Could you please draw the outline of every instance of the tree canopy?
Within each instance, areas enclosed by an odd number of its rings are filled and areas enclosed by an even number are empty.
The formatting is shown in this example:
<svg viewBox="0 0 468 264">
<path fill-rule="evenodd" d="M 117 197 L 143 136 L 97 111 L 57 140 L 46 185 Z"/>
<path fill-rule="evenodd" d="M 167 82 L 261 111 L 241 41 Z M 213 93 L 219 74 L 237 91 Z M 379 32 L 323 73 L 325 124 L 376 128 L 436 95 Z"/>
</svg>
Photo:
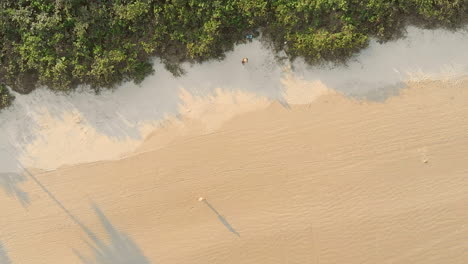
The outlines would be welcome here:
<svg viewBox="0 0 468 264">
<path fill-rule="evenodd" d="M 290 58 L 303 57 L 311 63 L 327 60 L 345 60 L 367 45 L 369 37 L 376 37 L 383 42 L 400 36 L 406 22 L 429 27 L 439 26 L 453 28 L 462 24 L 468 13 L 468 0 L 262 0 L 92 0 L 2 0 L 0 4 L 0 82 L 21 93 L 28 93 L 40 84 L 58 91 L 69 91 L 81 84 L 88 84 L 97 91 L 105 87 L 111 87 L 123 81 L 141 81 L 154 70 L 150 58 L 154 56 L 159 57 L 174 74 L 180 74 L 178 66 L 183 61 L 200 62 L 209 59 L 219 59 L 238 42 L 245 40 L 245 35 L 261 30 L 264 39 L 276 50 L 285 50 Z M 10 105 L 12 98 L 5 87 L 0 85 L 0 107 Z"/>
</svg>

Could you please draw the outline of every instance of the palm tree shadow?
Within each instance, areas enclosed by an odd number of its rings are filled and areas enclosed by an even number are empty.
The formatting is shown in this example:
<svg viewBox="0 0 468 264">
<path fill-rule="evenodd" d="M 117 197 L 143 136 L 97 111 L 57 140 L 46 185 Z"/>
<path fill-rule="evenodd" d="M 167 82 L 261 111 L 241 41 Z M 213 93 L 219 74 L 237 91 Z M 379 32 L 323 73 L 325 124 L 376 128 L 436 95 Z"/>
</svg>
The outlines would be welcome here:
<svg viewBox="0 0 468 264">
<path fill-rule="evenodd" d="M 86 234 L 91 241 L 91 243 L 87 242 L 88 245 L 92 252 L 92 256 L 88 258 L 75 249 L 73 251 L 83 264 L 150 264 L 150 261 L 146 258 L 141 250 L 131 238 L 124 233 L 120 232 L 116 229 L 105 215 L 97 206 L 93 204 L 93 208 L 106 232 L 108 243 L 103 239 L 98 237 L 86 227 L 83 227 Z"/>
<path fill-rule="evenodd" d="M 101 239 L 86 226 L 73 214 L 65 206 L 52 192 L 50 192 L 46 186 L 42 184 L 40 180 L 20 164 L 25 173 L 32 179 L 67 216 L 85 232 L 87 236 L 92 242 L 87 243 L 93 252 L 93 258 L 87 258 L 77 251 L 73 250 L 84 264 L 150 264 L 150 261 L 144 256 L 142 252 L 133 240 L 126 234 L 118 231 L 111 223 L 102 211 L 97 206 L 93 204 L 94 209 L 106 231 L 110 243 L 107 243 Z M 7 194 L 16 196 L 24 205 L 29 204 L 29 196 L 16 185 L 26 179 L 24 175 L 16 173 L 0 173 L 0 183 Z M 0 242 L 0 264 L 11 264 L 11 261 L 6 254 L 7 253 Z"/>
<path fill-rule="evenodd" d="M 12 172 L 8 172 L 6 173 L 0 173 L 0 185 L 4 190 L 7 195 L 12 196 L 19 200 L 23 207 L 27 206 L 30 202 L 29 195 L 21 189 L 18 185 L 26 180 L 25 176 L 21 174 Z"/>
<path fill-rule="evenodd" d="M 4 247 L 2 242 L 0 242 L 0 264 L 12 264 L 11 260 L 7 254 L 5 247 Z"/>
</svg>

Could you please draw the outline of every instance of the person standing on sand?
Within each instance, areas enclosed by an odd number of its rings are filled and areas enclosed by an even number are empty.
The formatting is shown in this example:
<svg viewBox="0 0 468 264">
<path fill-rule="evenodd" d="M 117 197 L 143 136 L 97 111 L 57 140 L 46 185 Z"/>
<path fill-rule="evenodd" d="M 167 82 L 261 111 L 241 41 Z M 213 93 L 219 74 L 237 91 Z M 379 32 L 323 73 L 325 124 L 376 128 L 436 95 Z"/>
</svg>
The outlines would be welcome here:
<svg viewBox="0 0 468 264">
<path fill-rule="evenodd" d="M 243 58 L 241 62 L 242 62 L 242 63 L 244 66 L 247 62 L 248 64 L 248 58 Z"/>
</svg>

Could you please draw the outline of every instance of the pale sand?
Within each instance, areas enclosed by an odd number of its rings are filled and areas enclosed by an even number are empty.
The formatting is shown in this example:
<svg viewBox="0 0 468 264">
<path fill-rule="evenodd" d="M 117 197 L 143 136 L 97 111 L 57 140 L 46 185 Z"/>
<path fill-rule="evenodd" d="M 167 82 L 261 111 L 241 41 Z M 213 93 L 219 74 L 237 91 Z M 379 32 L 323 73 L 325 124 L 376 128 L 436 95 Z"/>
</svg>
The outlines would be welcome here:
<svg viewBox="0 0 468 264">
<path fill-rule="evenodd" d="M 468 259 L 468 137 L 468 81 L 411 83 L 398 97 L 393 97 L 382 103 L 351 100 L 335 92 L 328 91 L 321 83 L 308 84 L 301 80 L 285 79 L 290 102 L 299 104 L 286 108 L 278 103 L 251 105 L 221 121 L 212 98 L 207 101 L 213 108 L 204 108 L 197 104 L 179 122 L 173 122 L 154 134 L 140 149 L 140 153 L 121 160 L 78 165 L 36 175 L 45 187 L 81 222 L 102 237 L 105 232 L 91 206 L 92 201 L 102 210 L 117 229 L 128 234 L 151 263 L 302 263 L 467 263 Z M 72 248 L 89 257 L 92 253 L 84 241 L 94 244 L 87 235 L 32 179 L 21 185 L 30 196 L 31 203 L 25 210 L 12 198 L 0 199 L 0 205 L 4 212 L 0 228 L 5 250 L 13 263 L 80 263 Z M 205 197 L 210 205 L 221 214 L 234 230 L 230 230 L 199 197 Z M 299 96 L 305 88 L 314 90 L 307 94 L 308 101 Z M 129 247 L 118 249 L 114 252 L 137 252 Z M 211 116 L 210 118 L 196 120 L 198 115 Z M 232 97 L 220 91 L 228 102 Z M 113 237 L 116 246 L 120 245 L 118 237 Z M 238 95 L 250 102 L 248 95 Z M 193 97 L 192 102 L 202 102 Z M 122 263 L 114 261 L 97 263 Z"/>
</svg>

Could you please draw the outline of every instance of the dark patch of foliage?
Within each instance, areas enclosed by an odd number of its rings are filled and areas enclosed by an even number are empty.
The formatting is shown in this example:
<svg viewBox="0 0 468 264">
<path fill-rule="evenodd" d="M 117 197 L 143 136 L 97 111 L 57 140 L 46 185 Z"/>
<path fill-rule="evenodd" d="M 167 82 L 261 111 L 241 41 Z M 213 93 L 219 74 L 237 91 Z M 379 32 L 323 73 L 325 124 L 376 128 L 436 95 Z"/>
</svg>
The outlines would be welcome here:
<svg viewBox="0 0 468 264">
<path fill-rule="evenodd" d="M 1 84 L 0 85 L 0 110 L 3 108 L 10 106 L 12 102 L 14 99 L 14 97 L 10 92 L 5 85 Z"/>
</svg>

